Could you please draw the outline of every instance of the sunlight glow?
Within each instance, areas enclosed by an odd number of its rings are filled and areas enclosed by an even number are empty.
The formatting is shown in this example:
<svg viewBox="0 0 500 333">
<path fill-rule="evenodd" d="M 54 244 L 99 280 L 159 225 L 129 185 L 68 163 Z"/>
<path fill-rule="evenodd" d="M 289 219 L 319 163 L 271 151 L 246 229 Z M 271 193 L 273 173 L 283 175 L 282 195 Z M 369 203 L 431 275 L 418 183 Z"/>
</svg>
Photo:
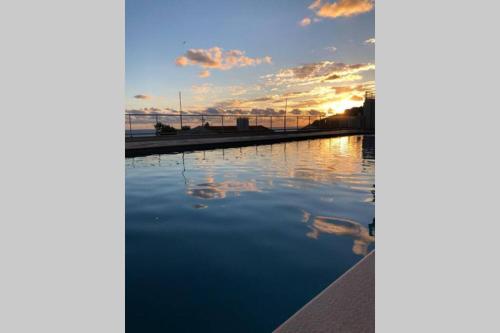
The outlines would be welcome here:
<svg viewBox="0 0 500 333">
<path fill-rule="evenodd" d="M 322 104 L 321 107 L 324 111 L 331 115 L 336 114 L 343 114 L 346 109 L 350 109 L 350 108 L 362 105 L 362 102 L 349 100 L 350 99 L 344 99 L 339 101 L 329 102 Z"/>
</svg>

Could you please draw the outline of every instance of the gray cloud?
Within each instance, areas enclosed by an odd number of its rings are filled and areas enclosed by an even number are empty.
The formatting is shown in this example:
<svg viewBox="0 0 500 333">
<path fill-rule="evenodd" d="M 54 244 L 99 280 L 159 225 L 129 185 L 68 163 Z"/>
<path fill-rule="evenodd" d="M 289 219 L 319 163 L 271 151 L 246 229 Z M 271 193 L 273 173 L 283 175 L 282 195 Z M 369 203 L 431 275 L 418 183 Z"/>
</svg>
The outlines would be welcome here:
<svg viewBox="0 0 500 333">
<path fill-rule="evenodd" d="M 135 95 L 134 98 L 137 99 L 151 99 L 151 96 L 147 95 L 139 94 L 137 95 Z"/>
</svg>

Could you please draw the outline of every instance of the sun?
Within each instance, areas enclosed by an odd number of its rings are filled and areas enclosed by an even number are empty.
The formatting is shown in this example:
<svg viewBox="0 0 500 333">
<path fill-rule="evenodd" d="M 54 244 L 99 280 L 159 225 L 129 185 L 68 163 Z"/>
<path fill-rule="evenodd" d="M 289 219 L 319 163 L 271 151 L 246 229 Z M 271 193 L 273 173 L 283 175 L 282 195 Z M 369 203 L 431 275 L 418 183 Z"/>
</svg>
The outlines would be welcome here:
<svg viewBox="0 0 500 333">
<path fill-rule="evenodd" d="M 349 99 L 344 99 L 339 101 L 329 102 L 323 104 L 322 107 L 325 112 L 330 115 L 339 114 L 341 114 L 347 109 L 361 105 L 359 101 L 353 101 Z"/>
</svg>

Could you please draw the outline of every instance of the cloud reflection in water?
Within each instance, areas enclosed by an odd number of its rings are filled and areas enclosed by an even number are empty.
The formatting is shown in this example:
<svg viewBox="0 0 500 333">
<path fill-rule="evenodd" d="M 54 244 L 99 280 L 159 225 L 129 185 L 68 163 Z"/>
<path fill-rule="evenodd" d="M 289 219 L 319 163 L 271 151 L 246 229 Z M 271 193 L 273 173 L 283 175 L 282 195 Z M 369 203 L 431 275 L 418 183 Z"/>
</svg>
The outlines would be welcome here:
<svg viewBox="0 0 500 333">
<path fill-rule="evenodd" d="M 364 255 L 368 254 L 368 247 L 375 241 L 374 237 L 369 234 L 369 230 L 359 223 L 350 219 L 337 217 L 332 217 L 316 216 L 309 226 L 311 231 L 306 234 L 306 236 L 313 239 L 317 239 L 321 233 L 332 234 L 338 236 L 348 236 L 353 238 L 353 243 L 352 252 L 358 255 Z M 303 217 L 303 223 L 306 215 L 305 211 Z"/>
<path fill-rule="evenodd" d="M 187 188 L 187 194 L 194 197 L 207 200 L 216 199 L 222 199 L 226 197 L 228 193 L 232 193 L 236 196 L 239 196 L 241 192 L 259 192 L 259 191 L 254 180 L 250 181 L 244 181 L 228 180 L 220 182 L 215 182 L 213 181 L 196 185 L 192 188 Z"/>
</svg>

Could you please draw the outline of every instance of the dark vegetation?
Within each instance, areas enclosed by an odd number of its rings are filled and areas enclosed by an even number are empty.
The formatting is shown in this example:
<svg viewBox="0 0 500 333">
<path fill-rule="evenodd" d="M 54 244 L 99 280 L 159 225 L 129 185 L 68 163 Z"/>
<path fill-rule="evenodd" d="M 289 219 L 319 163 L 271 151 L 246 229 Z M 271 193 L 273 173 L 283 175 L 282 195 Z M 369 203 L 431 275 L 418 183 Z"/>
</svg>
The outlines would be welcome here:
<svg viewBox="0 0 500 333">
<path fill-rule="evenodd" d="M 177 130 L 173 127 L 166 124 L 160 123 L 162 122 L 157 122 L 154 126 L 158 135 L 167 135 L 176 134 Z"/>
</svg>

